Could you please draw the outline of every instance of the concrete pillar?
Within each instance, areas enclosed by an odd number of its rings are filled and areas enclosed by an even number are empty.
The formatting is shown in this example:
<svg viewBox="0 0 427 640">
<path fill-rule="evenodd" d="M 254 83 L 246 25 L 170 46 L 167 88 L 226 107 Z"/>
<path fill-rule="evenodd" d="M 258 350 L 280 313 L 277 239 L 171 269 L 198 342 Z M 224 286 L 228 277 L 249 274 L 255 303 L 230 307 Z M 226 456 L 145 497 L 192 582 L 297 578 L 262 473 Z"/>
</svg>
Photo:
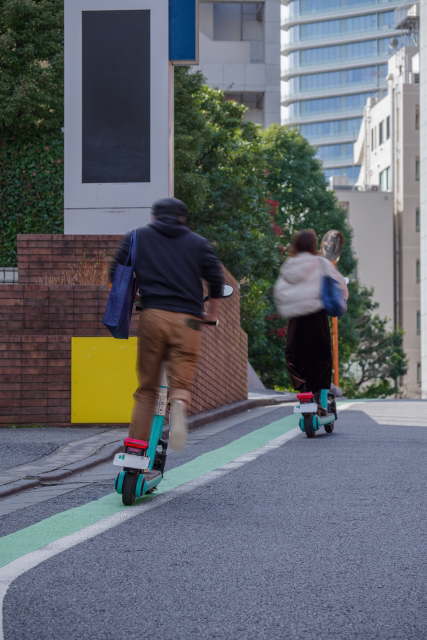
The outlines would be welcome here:
<svg viewBox="0 0 427 640">
<path fill-rule="evenodd" d="M 65 0 L 65 201 L 64 224 L 66 234 L 120 234 L 148 222 L 151 204 L 156 199 L 170 195 L 172 190 L 172 156 L 170 143 L 172 86 L 169 59 L 169 0 Z"/>
</svg>

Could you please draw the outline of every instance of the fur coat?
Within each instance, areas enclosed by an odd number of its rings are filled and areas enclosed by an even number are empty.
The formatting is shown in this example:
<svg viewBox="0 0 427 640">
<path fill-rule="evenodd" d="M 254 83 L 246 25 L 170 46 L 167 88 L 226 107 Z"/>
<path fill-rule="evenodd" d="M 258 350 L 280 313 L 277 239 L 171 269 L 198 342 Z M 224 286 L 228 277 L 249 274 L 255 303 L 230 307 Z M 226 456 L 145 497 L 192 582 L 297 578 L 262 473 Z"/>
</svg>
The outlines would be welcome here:
<svg viewBox="0 0 427 640">
<path fill-rule="evenodd" d="M 318 312 L 323 308 L 321 297 L 321 282 L 322 276 L 327 275 L 331 276 L 341 285 L 346 300 L 348 295 L 346 280 L 329 260 L 323 257 L 304 252 L 288 259 L 282 266 L 279 275 L 274 287 L 274 295 L 276 306 L 280 315 L 287 318 L 302 316 Z"/>
</svg>

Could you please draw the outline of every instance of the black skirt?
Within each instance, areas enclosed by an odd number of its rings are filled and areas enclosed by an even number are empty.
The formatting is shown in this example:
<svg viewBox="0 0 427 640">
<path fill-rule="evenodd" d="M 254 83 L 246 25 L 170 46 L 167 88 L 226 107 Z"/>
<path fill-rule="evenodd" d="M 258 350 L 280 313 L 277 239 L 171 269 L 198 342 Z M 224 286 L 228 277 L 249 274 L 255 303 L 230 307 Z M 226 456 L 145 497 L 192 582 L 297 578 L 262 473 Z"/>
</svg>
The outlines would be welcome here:
<svg viewBox="0 0 427 640">
<path fill-rule="evenodd" d="M 328 317 L 325 310 L 304 316 L 293 318 L 288 322 L 287 343 L 285 352 L 287 365 L 294 388 L 300 391 L 310 391 L 315 393 L 323 389 L 329 389 L 331 384 L 332 368 L 331 340 Z"/>
</svg>

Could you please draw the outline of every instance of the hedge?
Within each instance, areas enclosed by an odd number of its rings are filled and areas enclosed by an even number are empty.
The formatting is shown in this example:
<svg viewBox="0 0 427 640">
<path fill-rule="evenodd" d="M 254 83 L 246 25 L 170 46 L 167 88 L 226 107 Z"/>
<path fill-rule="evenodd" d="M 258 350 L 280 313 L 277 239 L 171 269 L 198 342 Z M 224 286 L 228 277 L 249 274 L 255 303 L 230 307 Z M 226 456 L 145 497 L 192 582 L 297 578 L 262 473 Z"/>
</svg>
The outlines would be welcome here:
<svg viewBox="0 0 427 640">
<path fill-rule="evenodd" d="M 12 267 L 17 265 L 16 236 L 21 233 L 63 233 L 63 137 L 61 131 L 56 138 L 49 133 L 27 143 L 13 139 L 3 140 L 0 144 L 0 267 Z"/>
</svg>

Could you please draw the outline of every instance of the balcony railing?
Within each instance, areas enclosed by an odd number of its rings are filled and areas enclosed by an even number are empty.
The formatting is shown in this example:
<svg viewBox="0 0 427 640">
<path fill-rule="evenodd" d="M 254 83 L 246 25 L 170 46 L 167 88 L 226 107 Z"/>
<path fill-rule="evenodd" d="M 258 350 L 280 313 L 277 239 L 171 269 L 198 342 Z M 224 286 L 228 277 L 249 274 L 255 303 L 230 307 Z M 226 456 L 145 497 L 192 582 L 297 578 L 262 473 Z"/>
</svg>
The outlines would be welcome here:
<svg viewBox="0 0 427 640">
<path fill-rule="evenodd" d="M 337 84 L 334 86 L 323 89 L 319 88 L 303 91 L 293 92 L 285 87 L 283 94 L 282 104 L 286 106 L 294 102 L 308 99 L 312 99 L 342 95 L 349 95 L 357 93 L 362 93 L 385 89 L 387 85 L 386 79 L 385 78 L 380 81 L 376 80 L 372 82 L 367 82 L 356 84 Z"/>
<path fill-rule="evenodd" d="M 355 16 L 395 8 L 409 7 L 414 4 L 414 0 L 411 2 L 405 2 L 401 0 L 372 0 L 369 2 L 361 2 L 350 7 L 335 7 L 327 10 L 323 9 L 321 0 L 318 3 L 318 8 L 314 11 L 310 11 L 300 12 L 296 3 L 289 5 L 289 1 L 283 0 L 281 4 L 288 5 L 288 14 L 282 27 L 286 29 L 296 25 L 330 18 L 342 18 Z"/>
<path fill-rule="evenodd" d="M 282 80 L 286 80 L 290 78 L 304 74 L 311 74 L 319 72 L 332 70 L 337 71 L 341 69 L 362 67 L 366 66 L 370 66 L 387 62 L 389 57 L 387 53 L 383 53 L 376 56 L 351 58 L 347 58 L 342 60 L 331 60 L 323 62 L 324 63 L 315 62 L 311 65 L 286 65 L 286 58 L 285 56 L 282 62 Z"/>
<path fill-rule="evenodd" d="M 357 109 L 351 109 L 339 111 L 327 111 L 321 112 L 308 116 L 301 116 L 301 115 L 289 117 L 285 117 L 283 124 L 291 126 L 296 125 L 313 123 L 318 122 L 335 121 L 339 119 L 343 119 L 354 118 L 363 116 L 363 111 L 364 107 Z"/>
<path fill-rule="evenodd" d="M 383 29 L 371 29 L 363 31 L 355 31 L 346 33 L 332 34 L 324 34 L 314 38 L 301 40 L 296 40 L 293 42 L 285 42 L 282 50 L 286 53 L 291 53 L 295 51 L 321 47 L 326 42 L 328 46 L 338 46 L 342 44 L 356 43 L 368 40 L 372 40 L 390 37 L 391 38 L 400 36 L 402 32 L 394 28 L 385 28 Z"/>
<path fill-rule="evenodd" d="M 18 282 L 18 269 L 10 267 L 0 267 L 0 284 L 12 284 Z"/>
</svg>

